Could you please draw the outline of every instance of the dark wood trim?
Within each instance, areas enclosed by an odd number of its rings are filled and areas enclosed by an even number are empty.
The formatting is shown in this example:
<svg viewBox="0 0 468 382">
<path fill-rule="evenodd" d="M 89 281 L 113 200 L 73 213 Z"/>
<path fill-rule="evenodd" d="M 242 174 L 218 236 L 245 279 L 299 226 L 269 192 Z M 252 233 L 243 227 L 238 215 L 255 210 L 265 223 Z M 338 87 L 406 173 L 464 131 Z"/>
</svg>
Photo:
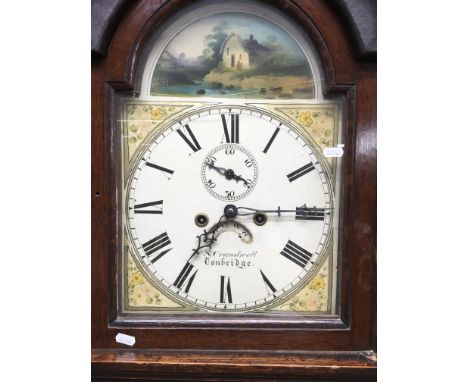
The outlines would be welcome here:
<svg viewBox="0 0 468 382">
<path fill-rule="evenodd" d="M 377 58 L 377 0 L 332 0 L 330 3 L 336 10 L 341 19 L 345 25 L 351 38 L 355 55 L 360 60 L 365 61 L 375 62 Z"/>
<path fill-rule="evenodd" d="M 374 320 L 377 308 L 376 301 L 376 282 L 377 260 L 376 256 L 377 240 L 377 132 L 376 127 L 377 121 L 376 64 L 370 64 L 360 65 L 357 89 L 356 125 L 360 128 L 356 129 L 356 142 L 354 166 L 355 176 L 354 181 L 360 186 L 355 188 L 353 198 L 355 209 L 353 220 L 354 224 L 353 234 L 354 238 L 353 248 L 355 257 L 353 261 L 354 267 L 352 275 L 355 293 L 352 304 L 352 309 L 354 317 L 353 342 L 357 347 L 367 348 L 374 345 L 376 338 L 376 326 Z M 362 310 L 363 302 L 369 304 L 369 308 Z"/>
<path fill-rule="evenodd" d="M 376 0 L 333 0 L 329 2 L 336 10 L 340 18 L 346 25 L 350 35 L 356 57 L 361 59 L 372 60 L 376 60 L 377 44 L 376 11 L 377 5 Z M 131 4 L 133 0 L 92 0 L 92 9 L 91 18 L 92 30 L 91 49 L 92 57 L 97 58 L 104 58 L 107 54 L 108 48 L 114 32 L 125 12 Z"/>
<path fill-rule="evenodd" d="M 223 351 L 190 353 L 186 352 L 130 351 L 122 350 L 101 350 L 92 352 L 92 381 L 119 381 L 134 380 L 138 381 L 203 380 L 243 381 L 248 380 L 274 380 L 278 381 L 289 380 L 324 381 L 374 381 L 376 377 L 376 366 L 375 357 L 372 352 L 330 352 L 326 353 L 300 352 L 292 352 L 285 356 L 277 353 L 233 352 Z"/>
<path fill-rule="evenodd" d="M 102 58 L 106 56 L 109 45 L 116 27 L 127 9 L 130 5 L 132 0 L 92 0 L 91 17 L 91 53 L 93 58 Z"/>
<path fill-rule="evenodd" d="M 123 251 L 119 238 L 120 225 L 119 212 L 121 207 L 118 189 L 119 175 L 121 171 L 120 154 L 120 145 L 116 143 L 120 137 L 117 132 L 115 113 L 115 90 L 110 83 L 105 85 L 106 108 L 107 107 L 106 113 L 108 117 L 105 122 L 107 143 L 107 162 L 110 168 L 106 175 L 109 188 L 108 194 L 111 195 L 108 206 L 108 226 L 109 244 L 107 256 L 109 260 L 108 267 L 110 288 L 107 290 L 108 299 L 107 303 L 109 308 L 108 317 L 108 323 L 109 325 L 118 318 L 118 306 L 117 302 L 118 294 L 118 280 L 120 276 L 119 261 L 119 254 Z"/>
</svg>

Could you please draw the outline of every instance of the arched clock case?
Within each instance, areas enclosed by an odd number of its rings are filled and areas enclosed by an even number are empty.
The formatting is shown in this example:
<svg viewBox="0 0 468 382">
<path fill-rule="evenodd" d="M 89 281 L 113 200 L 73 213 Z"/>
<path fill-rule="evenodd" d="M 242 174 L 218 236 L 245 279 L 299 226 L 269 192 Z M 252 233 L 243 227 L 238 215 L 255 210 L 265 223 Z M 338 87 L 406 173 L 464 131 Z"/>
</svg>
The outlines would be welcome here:
<svg viewBox="0 0 468 382">
<path fill-rule="evenodd" d="M 144 380 L 376 380 L 376 81 L 375 40 L 369 39 L 375 29 L 375 4 L 371 1 L 280 0 L 274 1 L 143 0 L 137 1 L 93 2 L 93 15 L 98 21 L 93 32 L 92 82 L 92 379 L 97 381 Z"/>
</svg>

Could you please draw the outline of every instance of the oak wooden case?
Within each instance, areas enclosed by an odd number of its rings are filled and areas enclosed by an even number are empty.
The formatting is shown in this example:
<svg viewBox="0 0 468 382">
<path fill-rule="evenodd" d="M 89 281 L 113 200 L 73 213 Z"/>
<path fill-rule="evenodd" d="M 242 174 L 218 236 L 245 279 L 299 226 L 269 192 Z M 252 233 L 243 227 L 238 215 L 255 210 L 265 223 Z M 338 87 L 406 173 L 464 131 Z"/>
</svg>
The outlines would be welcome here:
<svg viewBox="0 0 468 382">
<path fill-rule="evenodd" d="M 347 154 L 344 163 L 340 260 L 338 267 L 338 317 L 309 317 L 273 318 L 267 315 L 213 315 L 201 313 L 196 315 L 166 315 L 142 321 L 119 317 L 117 306 L 119 240 L 118 213 L 119 215 L 115 137 L 115 98 L 118 91 L 133 92 L 137 67 L 144 44 L 158 27 L 184 6 L 196 2 L 186 0 L 133 2 L 123 16 L 114 33 L 106 58 L 93 58 L 92 63 L 92 358 L 92 380 L 188 380 L 192 379 L 215 380 L 275 379 L 338 380 L 374 380 L 376 375 L 375 354 L 376 346 L 376 65 L 372 62 L 362 62 L 357 60 L 346 28 L 329 2 L 324 0 L 280 0 L 267 2 L 296 21 L 310 38 L 318 51 L 324 70 L 326 95 L 342 95 L 346 99 L 344 139 Z M 135 336 L 138 340 L 133 348 L 115 342 L 118 331 Z"/>
</svg>

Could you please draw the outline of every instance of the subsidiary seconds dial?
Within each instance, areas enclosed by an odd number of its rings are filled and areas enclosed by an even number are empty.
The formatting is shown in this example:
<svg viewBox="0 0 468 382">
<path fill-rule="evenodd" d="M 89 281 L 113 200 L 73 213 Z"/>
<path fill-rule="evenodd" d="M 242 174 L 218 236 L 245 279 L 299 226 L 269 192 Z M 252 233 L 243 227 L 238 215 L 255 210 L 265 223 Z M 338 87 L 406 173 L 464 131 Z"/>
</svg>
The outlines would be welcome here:
<svg viewBox="0 0 468 382">
<path fill-rule="evenodd" d="M 333 229 L 333 191 L 325 162 L 312 143 L 293 126 L 268 112 L 244 106 L 216 106 L 193 112 L 161 128 L 141 149 L 133 166 L 127 186 L 126 215 L 127 232 L 132 252 L 140 268 L 151 282 L 169 297 L 190 308 L 214 311 L 251 311 L 283 302 L 316 274 L 327 252 Z"/>
<path fill-rule="evenodd" d="M 229 143 L 218 146 L 208 153 L 202 165 L 202 181 L 209 193 L 220 200 L 229 201 L 235 201 L 243 198 L 251 192 L 257 183 L 258 173 L 258 168 L 256 160 L 250 152 L 243 146 Z"/>
</svg>

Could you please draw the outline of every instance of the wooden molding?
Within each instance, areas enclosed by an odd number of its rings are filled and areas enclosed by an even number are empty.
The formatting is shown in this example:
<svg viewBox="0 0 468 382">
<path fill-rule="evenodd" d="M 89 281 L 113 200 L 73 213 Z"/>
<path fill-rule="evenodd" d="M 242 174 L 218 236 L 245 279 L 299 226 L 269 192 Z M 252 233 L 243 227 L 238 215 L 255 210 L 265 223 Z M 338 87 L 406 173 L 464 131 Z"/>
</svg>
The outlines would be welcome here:
<svg viewBox="0 0 468 382">
<path fill-rule="evenodd" d="M 100 350 L 92 352 L 92 381 L 110 380 L 114 381 L 129 380 L 143 381 L 174 380 L 215 380 L 232 381 L 257 379 L 262 380 L 275 380 L 298 380 L 319 381 L 323 380 L 346 381 L 373 381 L 376 377 L 376 361 L 373 352 L 342 352 L 310 353 L 298 352 L 285 355 L 276 353 L 236 352 L 223 351 L 209 352 L 176 352 L 117 350 Z"/>
<path fill-rule="evenodd" d="M 376 0 L 334 0 L 330 2 L 336 9 L 339 16 L 347 26 L 350 33 L 356 56 L 363 59 L 369 59 L 376 60 L 377 44 L 376 11 L 377 5 Z M 102 58 L 106 56 L 114 32 L 123 15 L 133 1 L 131 0 L 92 0 L 92 8 L 91 21 L 92 27 L 91 52 L 93 57 Z"/>
</svg>

